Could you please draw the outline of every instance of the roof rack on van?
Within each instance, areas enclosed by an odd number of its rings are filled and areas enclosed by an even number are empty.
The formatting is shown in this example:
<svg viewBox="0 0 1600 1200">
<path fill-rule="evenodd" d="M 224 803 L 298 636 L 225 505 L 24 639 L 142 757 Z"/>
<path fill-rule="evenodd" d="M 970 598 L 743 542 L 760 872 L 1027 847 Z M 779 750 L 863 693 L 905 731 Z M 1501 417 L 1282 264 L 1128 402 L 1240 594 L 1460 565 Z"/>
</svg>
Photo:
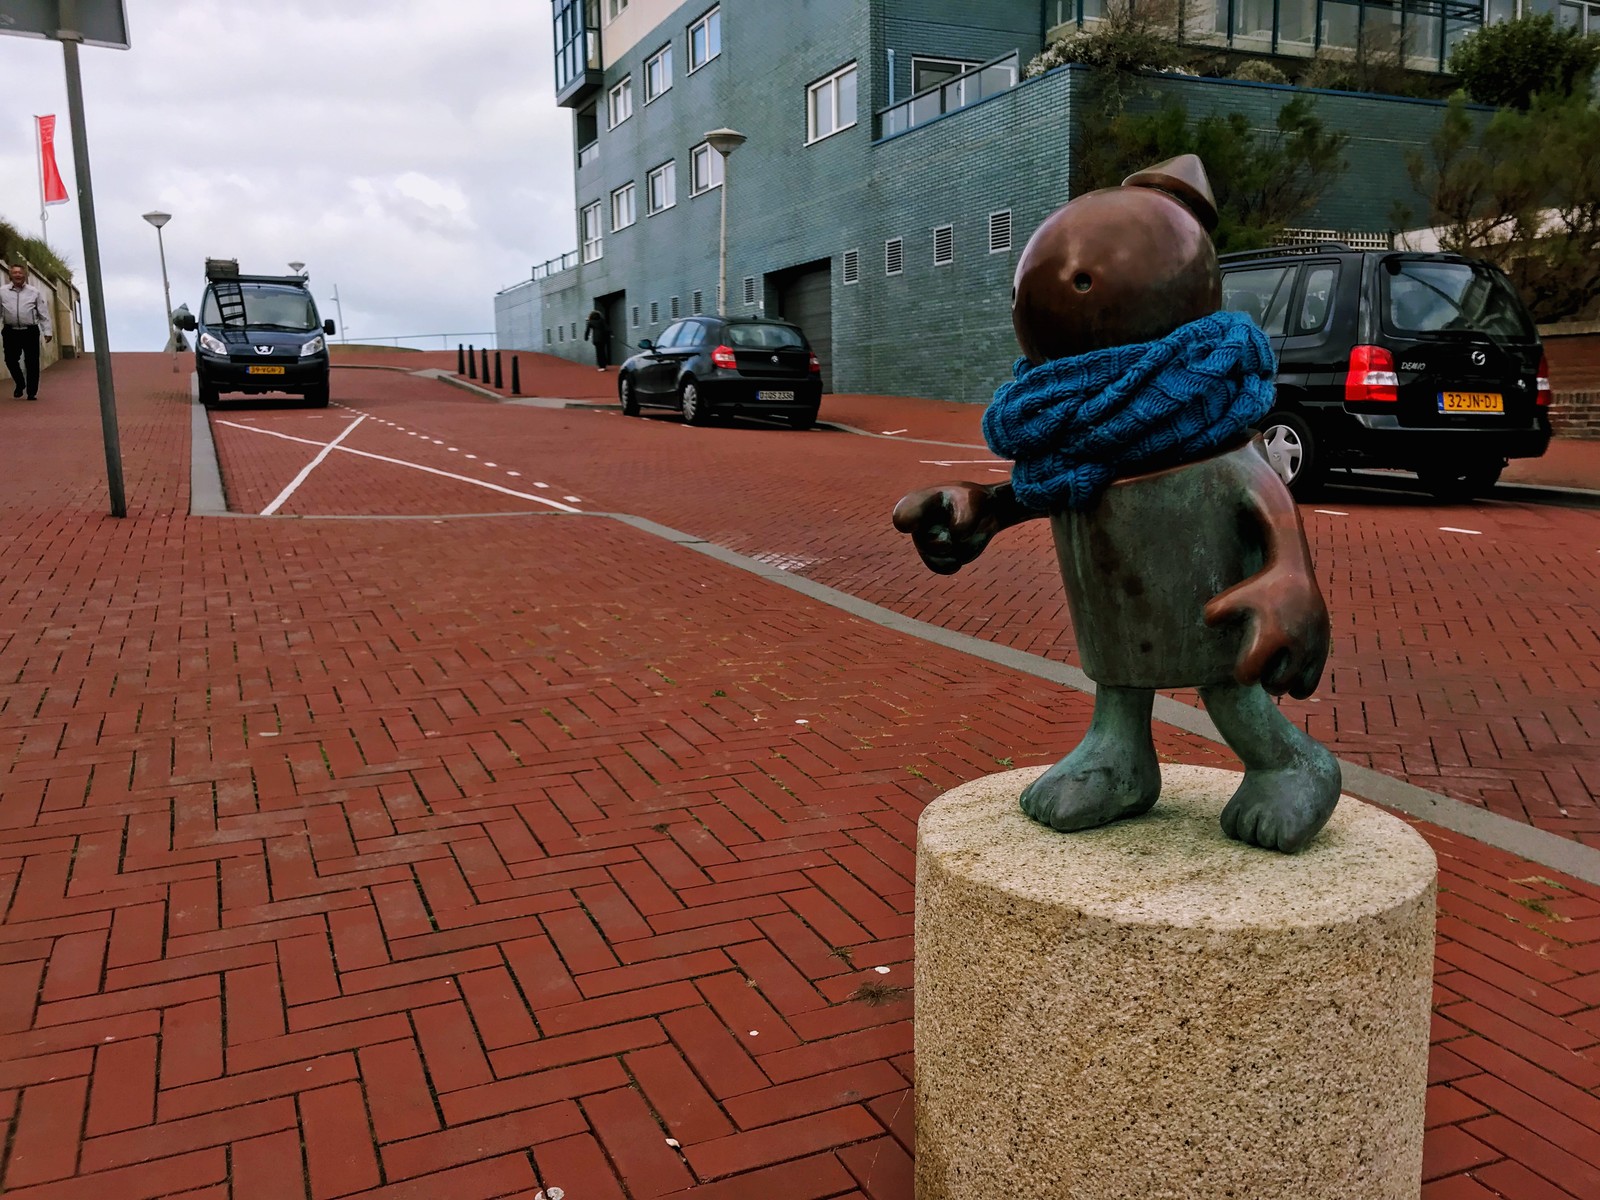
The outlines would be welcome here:
<svg viewBox="0 0 1600 1200">
<path fill-rule="evenodd" d="M 1346 243 L 1335 241 L 1321 241 L 1323 242 L 1286 245 L 1247 251 L 1230 252 L 1219 256 L 1219 262 L 1237 262 L 1256 258 L 1275 257 L 1296 254 L 1312 254 L 1333 251 L 1348 251 L 1352 248 Z"/>
</svg>

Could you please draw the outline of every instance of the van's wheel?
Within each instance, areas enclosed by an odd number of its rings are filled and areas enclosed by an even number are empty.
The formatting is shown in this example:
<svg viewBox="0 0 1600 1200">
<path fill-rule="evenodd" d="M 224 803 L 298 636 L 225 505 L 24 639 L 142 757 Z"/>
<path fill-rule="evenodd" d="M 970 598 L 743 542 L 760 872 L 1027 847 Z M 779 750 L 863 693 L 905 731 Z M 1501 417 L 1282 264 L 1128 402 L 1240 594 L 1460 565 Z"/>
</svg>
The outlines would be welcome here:
<svg viewBox="0 0 1600 1200">
<path fill-rule="evenodd" d="M 1497 482 L 1505 465 L 1501 459 L 1489 459 L 1465 464 L 1447 466 L 1433 465 L 1416 469 L 1418 477 L 1425 488 L 1443 503 L 1458 503 L 1478 498 L 1489 492 Z"/>
<path fill-rule="evenodd" d="M 709 406 L 699 392 L 696 382 L 690 379 L 684 381 L 680 387 L 680 410 L 685 423 L 697 426 L 703 426 L 709 423 L 711 416 Z"/>
<path fill-rule="evenodd" d="M 627 375 L 620 375 L 618 384 L 620 405 L 622 413 L 627 416 L 635 417 L 640 415 L 640 408 L 636 393 L 633 379 Z"/>
<path fill-rule="evenodd" d="M 801 431 L 808 430 L 814 427 L 818 416 L 818 408 L 809 408 L 801 411 L 788 414 L 786 420 L 791 429 Z"/>
<path fill-rule="evenodd" d="M 205 407 L 211 407 L 219 403 L 220 393 L 216 385 L 208 383 L 201 378 L 198 382 L 198 398 L 201 405 Z"/>
<path fill-rule="evenodd" d="M 327 384 L 316 387 L 308 388 L 304 395 L 306 405 L 313 407 L 328 407 L 330 400 L 330 388 Z"/>
<path fill-rule="evenodd" d="M 1308 497 L 1322 483 L 1326 470 L 1320 459 L 1315 439 L 1308 423 L 1296 413 L 1278 409 L 1268 415 L 1259 423 L 1269 463 L 1296 498 Z"/>
</svg>

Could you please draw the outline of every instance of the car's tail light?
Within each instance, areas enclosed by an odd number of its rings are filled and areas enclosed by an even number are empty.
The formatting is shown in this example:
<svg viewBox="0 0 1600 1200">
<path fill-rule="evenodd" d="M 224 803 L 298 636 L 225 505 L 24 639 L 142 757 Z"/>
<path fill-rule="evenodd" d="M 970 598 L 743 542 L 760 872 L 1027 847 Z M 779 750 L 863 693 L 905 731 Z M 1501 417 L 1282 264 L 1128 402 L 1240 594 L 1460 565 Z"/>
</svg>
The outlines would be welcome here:
<svg viewBox="0 0 1600 1200">
<path fill-rule="evenodd" d="M 820 361 L 814 352 L 809 353 L 809 369 L 810 373 L 820 375 L 821 371 Z"/>
<path fill-rule="evenodd" d="M 1537 369 L 1536 384 L 1536 405 L 1543 407 L 1550 405 L 1552 392 L 1547 355 L 1542 353 Z"/>
<path fill-rule="evenodd" d="M 1345 386 L 1345 402 L 1398 402 L 1398 380 L 1392 353 L 1383 347 L 1371 345 L 1356 345 L 1351 352 Z"/>
<path fill-rule="evenodd" d="M 737 361 L 733 351 L 728 345 L 719 345 L 711 352 L 711 360 L 714 366 L 723 369 L 732 370 L 737 369 Z"/>
</svg>

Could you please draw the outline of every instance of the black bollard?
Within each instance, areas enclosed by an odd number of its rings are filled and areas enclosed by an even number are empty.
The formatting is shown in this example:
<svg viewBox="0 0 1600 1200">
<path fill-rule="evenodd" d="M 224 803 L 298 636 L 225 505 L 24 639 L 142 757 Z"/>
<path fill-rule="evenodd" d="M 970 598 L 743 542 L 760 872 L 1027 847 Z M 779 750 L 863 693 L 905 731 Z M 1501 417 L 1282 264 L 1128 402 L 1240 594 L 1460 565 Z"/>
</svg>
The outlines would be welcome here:
<svg viewBox="0 0 1600 1200">
<path fill-rule="evenodd" d="M 477 379 L 476 366 L 477 360 L 474 347 L 469 344 L 467 348 L 467 374 L 469 379 Z"/>
<path fill-rule="evenodd" d="M 482 380 L 486 385 L 489 381 L 490 377 L 489 360 L 489 352 L 486 346 L 482 351 Z"/>
<path fill-rule="evenodd" d="M 494 385 L 496 389 L 503 388 L 502 364 L 501 353 L 497 350 L 495 354 L 494 363 Z"/>
<path fill-rule="evenodd" d="M 511 379 L 511 394 L 516 395 L 521 395 L 520 385 L 519 364 L 519 360 L 517 356 L 513 356 L 512 362 Z"/>
<path fill-rule="evenodd" d="M 464 348 L 463 344 L 458 344 L 458 358 L 457 375 L 466 375 L 466 369 Z"/>
</svg>

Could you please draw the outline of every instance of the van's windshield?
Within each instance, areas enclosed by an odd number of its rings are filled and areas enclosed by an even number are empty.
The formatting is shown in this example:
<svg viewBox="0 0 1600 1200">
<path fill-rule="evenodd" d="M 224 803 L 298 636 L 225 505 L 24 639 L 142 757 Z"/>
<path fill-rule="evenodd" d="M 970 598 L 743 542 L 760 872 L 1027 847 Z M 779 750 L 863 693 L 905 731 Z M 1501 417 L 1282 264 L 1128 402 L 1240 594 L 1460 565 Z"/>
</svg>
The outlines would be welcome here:
<svg viewBox="0 0 1600 1200">
<path fill-rule="evenodd" d="M 1393 257 L 1385 260 L 1379 275 L 1385 324 L 1396 333 L 1444 334 L 1457 333 L 1518 341 L 1536 341 L 1536 330 L 1526 310 L 1507 279 L 1492 267 L 1482 264 Z"/>
<path fill-rule="evenodd" d="M 304 332 L 318 328 L 319 324 L 309 294 L 299 289 L 245 284 L 240 286 L 245 306 L 245 323 L 249 328 Z M 201 321 L 208 326 L 221 326 L 222 319 L 214 292 L 208 289 L 202 309 Z"/>
</svg>

